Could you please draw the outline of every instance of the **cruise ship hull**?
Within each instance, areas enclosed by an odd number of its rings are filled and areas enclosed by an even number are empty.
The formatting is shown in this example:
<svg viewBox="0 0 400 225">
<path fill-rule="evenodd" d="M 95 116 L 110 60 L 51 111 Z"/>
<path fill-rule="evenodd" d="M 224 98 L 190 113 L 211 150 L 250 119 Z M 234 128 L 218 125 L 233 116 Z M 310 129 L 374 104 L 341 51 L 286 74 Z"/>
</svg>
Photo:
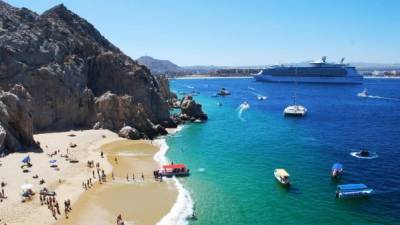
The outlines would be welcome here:
<svg viewBox="0 0 400 225">
<path fill-rule="evenodd" d="M 310 83 L 327 83 L 348 84 L 360 84 L 364 81 L 362 76 L 346 76 L 340 77 L 330 76 L 318 77 L 312 76 L 314 77 L 300 76 L 295 77 L 293 76 L 275 76 L 263 74 L 260 74 L 255 76 L 255 80 L 259 81 L 268 82 L 284 82 L 288 83 L 289 82 Z"/>
</svg>

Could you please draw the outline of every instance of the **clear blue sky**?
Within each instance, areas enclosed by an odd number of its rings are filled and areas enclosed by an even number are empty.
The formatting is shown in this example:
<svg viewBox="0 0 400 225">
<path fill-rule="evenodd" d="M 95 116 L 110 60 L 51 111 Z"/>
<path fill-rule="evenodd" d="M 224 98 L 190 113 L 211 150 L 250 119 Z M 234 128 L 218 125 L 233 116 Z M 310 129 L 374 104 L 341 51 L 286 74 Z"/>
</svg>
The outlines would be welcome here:
<svg viewBox="0 0 400 225">
<path fill-rule="evenodd" d="M 26 7 L 40 13 L 53 6 L 62 2 L 71 10 L 88 20 L 107 38 L 127 54 L 134 58 L 144 55 L 148 55 L 161 59 L 168 59 L 182 66 L 191 65 L 253 65 L 304 61 L 319 58 L 323 55 L 328 56 L 328 60 L 338 60 L 342 57 L 354 62 L 370 62 L 387 63 L 400 62 L 400 0 L 250 0 L 161 0 L 157 1 L 145 0 L 115 0 L 111 1 L 93 0 L 39 0 L 35 1 L 19 0 L 6 0 L 11 4 L 18 7 Z"/>
</svg>

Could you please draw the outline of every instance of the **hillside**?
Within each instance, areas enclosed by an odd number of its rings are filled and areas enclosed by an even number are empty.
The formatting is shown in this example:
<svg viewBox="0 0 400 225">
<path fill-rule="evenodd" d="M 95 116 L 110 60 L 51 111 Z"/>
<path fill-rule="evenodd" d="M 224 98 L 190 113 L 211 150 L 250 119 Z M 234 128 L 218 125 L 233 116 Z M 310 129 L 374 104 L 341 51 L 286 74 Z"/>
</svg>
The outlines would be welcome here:
<svg viewBox="0 0 400 225">
<path fill-rule="evenodd" d="M 153 74 L 162 74 L 175 73 L 182 72 L 185 70 L 184 69 L 175 64 L 168 60 L 163 60 L 155 59 L 149 56 L 143 56 L 137 59 L 138 63 L 147 67 L 148 67 Z"/>
</svg>

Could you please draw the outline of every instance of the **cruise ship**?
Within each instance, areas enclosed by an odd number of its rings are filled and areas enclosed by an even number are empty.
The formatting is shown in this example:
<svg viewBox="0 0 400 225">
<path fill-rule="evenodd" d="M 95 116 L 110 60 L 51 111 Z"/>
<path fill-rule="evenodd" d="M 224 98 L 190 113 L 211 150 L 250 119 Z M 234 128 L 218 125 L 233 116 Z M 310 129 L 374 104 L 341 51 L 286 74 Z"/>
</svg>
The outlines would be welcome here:
<svg viewBox="0 0 400 225">
<path fill-rule="evenodd" d="M 315 83 L 336 83 L 359 84 L 363 82 L 363 77 L 360 75 L 355 67 L 348 64 L 344 64 L 344 59 L 343 57 L 340 63 L 328 63 L 325 56 L 318 60 L 310 63 L 310 66 L 304 66 L 300 67 L 296 66 L 275 66 L 262 70 L 254 76 L 257 81 L 272 82 L 292 82 Z"/>
</svg>

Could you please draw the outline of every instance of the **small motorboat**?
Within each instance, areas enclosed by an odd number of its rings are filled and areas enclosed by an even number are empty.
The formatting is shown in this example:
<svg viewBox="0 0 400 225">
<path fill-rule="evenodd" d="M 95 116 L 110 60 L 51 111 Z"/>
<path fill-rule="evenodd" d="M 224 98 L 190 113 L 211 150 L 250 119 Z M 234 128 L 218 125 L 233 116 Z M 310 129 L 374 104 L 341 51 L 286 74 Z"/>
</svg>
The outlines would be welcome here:
<svg viewBox="0 0 400 225">
<path fill-rule="evenodd" d="M 307 112 L 307 110 L 304 106 L 300 105 L 290 105 L 284 109 L 284 115 L 287 116 L 305 116 Z"/>
<path fill-rule="evenodd" d="M 192 122 L 197 123 L 201 123 L 204 122 L 200 119 L 196 119 Z"/>
<path fill-rule="evenodd" d="M 356 155 L 360 157 L 370 157 L 371 155 L 371 153 L 367 150 L 362 150 L 356 153 Z"/>
<path fill-rule="evenodd" d="M 357 94 L 359 97 L 368 97 L 369 95 L 366 87 L 363 91 Z"/>
<path fill-rule="evenodd" d="M 184 164 L 170 164 L 168 165 L 163 165 L 162 168 L 157 171 L 154 171 L 154 175 L 157 177 L 163 176 L 168 177 L 176 176 L 177 177 L 189 176 L 190 174 L 190 170 L 186 168 L 186 165 Z"/>
<path fill-rule="evenodd" d="M 336 196 L 338 198 L 349 198 L 364 197 L 368 197 L 373 191 L 373 189 L 369 188 L 364 184 L 345 184 L 343 185 L 337 185 Z"/>
<path fill-rule="evenodd" d="M 343 165 L 339 163 L 335 163 L 335 165 L 334 163 L 331 169 L 331 174 L 332 178 L 340 178 L 344 170 L 343 169 Z"/>
<path fill-rule="evenodd" d="M 216 94 L 220 96 L 225 96 L 230 95 L 230 92 L 224 88 L 223 88 Z"/>
<path fill-rule="evenodd" d="M 257 96 L 257 100 L 264 101 L 262 100 L 267 100 L 268 97 L 266 96 Z"/>
<path fill-rule="evenodd" d="M 274 174 L 274 175 L 278 182 L 279 182 L 283 185 L 287 186 L 291 184 L 290 183 L 289 176 L 290 176 L 286 170 L 284 169 L 275 169 Z"/>
</svg>

